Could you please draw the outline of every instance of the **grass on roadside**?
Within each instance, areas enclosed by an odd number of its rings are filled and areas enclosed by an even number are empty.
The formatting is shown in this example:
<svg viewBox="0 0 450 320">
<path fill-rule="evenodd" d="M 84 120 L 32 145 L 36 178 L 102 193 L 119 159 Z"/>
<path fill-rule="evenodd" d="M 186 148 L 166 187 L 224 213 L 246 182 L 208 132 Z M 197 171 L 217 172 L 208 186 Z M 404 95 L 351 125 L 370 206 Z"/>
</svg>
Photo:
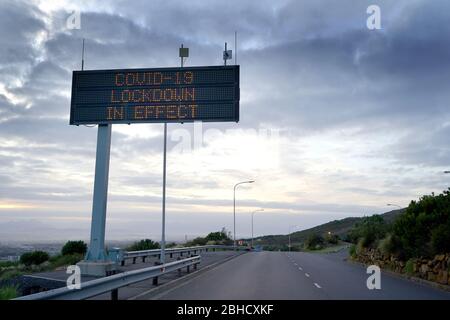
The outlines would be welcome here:
<svg viewBox="0 0 450 320">
<path fill-rule="evenodd" d="M 49 261 L 50 262 L 49 269 L 53 269 L 65 266 L 74 265 L 78 262 L 82 260 L 83 260 L 84 256 L 81 254 L 72 254 L 68 255 L 59 255 L 51 257 Z"/>
<path fill-rule="evenodd" d="M 326 247 L 322 249 L 318 250 L 308 250 L 304 249 L 305 252 L 316 253 L 333 253 L 338 252 L 344 249 L 349 248 L 350 248 L 351 245 L 347 243 L 340 243 L 340 244 L 333 246 Z"/>
<path fill-rule="evenodd" d="M 0 288 L 0 300 L 8 300 L 16 298 L 18 296 L 18 292 L 16 287 L 14 286 L 6 286 Z"/>
</svg>

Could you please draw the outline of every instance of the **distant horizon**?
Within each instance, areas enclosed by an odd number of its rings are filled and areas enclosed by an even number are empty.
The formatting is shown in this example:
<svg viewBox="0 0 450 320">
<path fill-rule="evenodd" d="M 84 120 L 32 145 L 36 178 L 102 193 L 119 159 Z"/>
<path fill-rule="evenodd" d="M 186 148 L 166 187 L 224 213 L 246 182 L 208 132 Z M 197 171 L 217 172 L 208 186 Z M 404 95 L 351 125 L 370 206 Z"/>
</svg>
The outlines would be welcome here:
<svg viewBox="0 0 450 320">
<path fill-rule="evenodd" d="M 0 245 L 5 243 L 18 244 L 43 244 L 47 243 L 58 244 L 71 240 L 81 240 L 87 243 L 90 241 L 89 237 L 81 238 L 74 237 L 66 238 L 39 239 L 19 240 L 3 239 L 1 234 L 0 237 Z M 327 220 L 321 223 L 303 228 L 291 229 L 292 233 L 307 230 L 336 220 L 340 220 L 350 218 L 358 218 L 366 216 L 380 215 L 404 209 L 395 209 L 380 213 L 358 216 L 346 216 L 338 217 L 335 219 Z M 133 238 L 105 238 L 106 243 L 111 242 L 133 242 L 145 239 L 150 239 L 159 243 L 162 237 L 159 235 L 154 235 L 150 236 L 142 234 L 142 236 L 137 236 Z M 185 235 L 171 236 L 170 234 L 166 236 L 166 242 L 185 243 Z M 221 231 L 221 228 L 215 230 L 211 230 L 202 234 L 188 234 L 188 241 L 190 241 L 197 237 L 204 237 L 211 232 Z M 255 234 L 254 237 L 257 238 L 268 236 L 288 235 L 288 232 L 284 233 Z M 237 239 L 247 239 L 251 238 L 251 234 L 249 235 L 237 236 Z M 89 232 L 85 229 L 85 233 Z"/>
</svg>

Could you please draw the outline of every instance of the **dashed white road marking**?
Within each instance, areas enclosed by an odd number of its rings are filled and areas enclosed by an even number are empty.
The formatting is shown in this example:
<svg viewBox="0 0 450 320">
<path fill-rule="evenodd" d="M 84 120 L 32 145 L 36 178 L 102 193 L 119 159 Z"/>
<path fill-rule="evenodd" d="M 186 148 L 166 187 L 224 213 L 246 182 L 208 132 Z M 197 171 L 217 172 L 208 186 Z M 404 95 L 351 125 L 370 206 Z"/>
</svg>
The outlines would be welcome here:
<svg viewBox="0 0 450 320">
<path fill-rule="evenodd" d="M 307 277 L 309 277 L 311 276 L 307 273 L 305 273 L 306 278 Z"/>
<path fill-rule="evenodd" d="M 297 268 L 300 270 L 303 270 L 302 267 Z"/>
<path fill-rule="evenodd" d="M 296 263 L 293 264 L 296 266 L 298 266 L 298 264 Z"/>
<path fill-rule="evenodd" d="M 314 283 L 315 286 L 320 289 L 322 287 L 316 283 Z"/>
</svg>

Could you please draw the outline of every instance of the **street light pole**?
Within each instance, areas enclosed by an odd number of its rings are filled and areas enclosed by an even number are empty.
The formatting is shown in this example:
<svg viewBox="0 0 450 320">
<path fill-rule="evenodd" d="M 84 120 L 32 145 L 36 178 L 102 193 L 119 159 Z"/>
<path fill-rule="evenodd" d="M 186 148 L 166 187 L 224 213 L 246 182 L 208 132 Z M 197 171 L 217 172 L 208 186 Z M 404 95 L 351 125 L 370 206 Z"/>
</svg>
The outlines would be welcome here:
<svg viewBox="0 0 450 320">
<path fill-rule="evenodd" d="M 167 145 L 167 122 L 164 122 L 164 136 L 163 159 L 163 180 L 162 203 L 162 229 L 161 240 L 160 263 L 163 264 L 165 263 L 165 257 L 166 239 L 165 235 L 166 209 L 166 179 Z M 188 57 L 189 53 L 188 48 L 184 48 L 183 43 L 179 51 L 179 56 L 181 60 L 181 68 L 185 67 L 184 66 L 184 61 L 183 59 Z"/>
<path fill-rule="evenodd" d="M 236 249 L 236 212 L 235 208 L 236 200 L 236 190 L 237 186 L 243 184 L 247 183 L 251 183 L 255 182 L 252 180 L 248 180 L 250 181 L 243 181 L 238 183 L 234 185 L 233 204 L 233 224 L 234 236 L 233 234 L 234 249 Z"/>
<path fill-rule="evenodd" d="M 254 235 L 254 231 L 253 233 L 254 229 L 254 214 L 257 212 L 264 211 L 264 209 L 258 209 L 254 211 L 253 210 L 251 217 L 252 234 L 251 245 L 252 249 L 254 247 L 253 245 Z"/>
<path fill-rule="evenodd" d="M 288 248 L 289 246 L 289 252 L 291 252 L 291 228 L 295 228 L 299 226 L 295 226 L 295 225 L 293 226 L 289 226 L 289 233 L 288 237 L 289 239 L 289 243 Z"/>
</svg>

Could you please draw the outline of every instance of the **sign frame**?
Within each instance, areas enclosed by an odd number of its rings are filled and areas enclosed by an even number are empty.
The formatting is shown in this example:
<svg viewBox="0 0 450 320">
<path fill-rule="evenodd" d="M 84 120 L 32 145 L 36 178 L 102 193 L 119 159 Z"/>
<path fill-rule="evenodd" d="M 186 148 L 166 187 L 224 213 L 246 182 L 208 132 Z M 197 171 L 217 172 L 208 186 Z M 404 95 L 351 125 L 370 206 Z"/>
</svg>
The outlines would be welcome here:
<svg viewBox="0 0 450 320">
<path fill-rule="evenodd" d="M 73 71 L 72 78 L 72 91 L 70 113 L 70 125 L 117 124 L 146 123 L 179 123 L 200 121 L 207 122 L 239 122 L 240 92 L 240 65 L 230 65 L 228 66 L 208 66 L 186 67 L 152 68 L 135 68 L 119 69 L 87 70 Z M 233 80 L 226 82 L 198 83 L 188 84 L 169 84 L 159 85 L 155 84 L 145 85 L 141 87 L 150 90 L 157 88 L 177 90 L 175 88 L 196 88 L 205 90 L 209 88 L 213 93 L 215 88 L 232 88 L 234 93 L 234 99 L 227 99 L 225 100 L 215 99 L 203 101 L 194 101 L 189 103 L 201 106 L 203 108 L 220 105 L 228 109 L 232 110 L 233 116 L 221 118 L 219 116 L 211 118 L 207 118 L 199 116 L 198 118 L 192 117 L 180 119 L 169 119 L 167 116 L 162 119 L 131 119 L 127 118 L 122 120 L 114 119 L 107 119 L 106 114 L 104 120 L 89 120 L 78 119 L 75 114 L 77 108 L 84 108 L 78 106 L 75 100 L 79 98 L 80 84 L 76 78 L 81 75 L 92 75 L 101 73 L 105 74 L 116 73 L 130 73 L 145 72 L 152 73 L 189 72 L 220 71 L 222 70 L 233 71 Z M 179 106 L 190 102 L 175 101 L 170 103 L 164 102 L 159 103 L 162 106 Z M 128 112 L 128 108 L 137 108 L 132 103 L 122 104 Z M 113 85 L 103 86 L 98 86 L 104 90 L 112 90 Z M 149 102 L 146 104 L 148 108 L 155 106 L 154 102 Z M 95 90 L 86 85 L 84 91 Z M 102 108 L 106 108 L 107 102 L 102 102 Z"/>
</svg>

